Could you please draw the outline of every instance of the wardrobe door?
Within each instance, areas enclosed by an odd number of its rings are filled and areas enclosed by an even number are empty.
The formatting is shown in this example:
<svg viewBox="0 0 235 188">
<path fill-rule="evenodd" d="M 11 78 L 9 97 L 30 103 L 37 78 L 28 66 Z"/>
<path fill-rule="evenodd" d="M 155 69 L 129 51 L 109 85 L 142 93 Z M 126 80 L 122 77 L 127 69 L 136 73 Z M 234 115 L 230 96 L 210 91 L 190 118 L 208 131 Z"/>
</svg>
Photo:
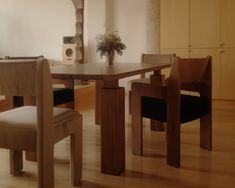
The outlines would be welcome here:
<svg viewBox="0 0 235 188">
<path fill-rule="evenodd" d="M 190 0 L 190 47 L 195 48 L 213 48 L 218 47 L 220 40 L 220 0 Z"/>
<path fill-rule="evenodd" d="M 224 99 L 235 99 L 235 89 L 234 85 L 235 81 L 235 10 L 235 1 L 233 0 L 221 0 L 221 52 L 222 50 L 221 57 L 221 97 Z"/>
<path fill-rule="evenodd" d="M 188 48 L 189 40 L 189 0 L 161 0 L 160 7 L 160 43 L 161 49 L 184 49 Z"/>
</svg>

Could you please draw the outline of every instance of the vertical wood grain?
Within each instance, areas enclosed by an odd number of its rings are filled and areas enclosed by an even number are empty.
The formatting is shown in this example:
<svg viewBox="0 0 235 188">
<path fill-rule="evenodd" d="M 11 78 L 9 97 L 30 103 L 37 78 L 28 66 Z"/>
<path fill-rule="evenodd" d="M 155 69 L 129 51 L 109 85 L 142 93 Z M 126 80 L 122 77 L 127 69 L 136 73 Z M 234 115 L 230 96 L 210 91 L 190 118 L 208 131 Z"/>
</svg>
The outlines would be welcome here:
<svg viewBox="0 0 235 188">
<path fill-rule="evenodd" d="M 101 167 L 101 172 L 119 176 L 121 172 L 125 170 L 125 123 L 124 116 L 125 118 L 124 98 L 125 94 L 124 92 L 124 88 L 117 87 L 119 88 L 105 88 L 101 89 L 101 104 L 102 102 L 101 110 Z"/>
</svg>

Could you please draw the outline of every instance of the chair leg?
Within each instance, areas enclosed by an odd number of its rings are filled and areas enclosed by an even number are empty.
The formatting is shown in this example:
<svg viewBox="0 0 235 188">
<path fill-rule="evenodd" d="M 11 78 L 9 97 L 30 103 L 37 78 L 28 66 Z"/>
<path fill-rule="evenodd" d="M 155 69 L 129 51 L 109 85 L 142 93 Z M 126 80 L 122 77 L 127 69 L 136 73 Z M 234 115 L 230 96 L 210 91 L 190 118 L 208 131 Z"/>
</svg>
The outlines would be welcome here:
<svg viewBox="0 0 235 188">
<path fill-rule="evenodd" d="M 167 128 L 167 164 L 174 167 L 179 168 L 180 166 L 180 124 L 176 126 L 177 125 L 173 125 L 173 126 L 168 123 Z"/>
<path fill-rule="evenodd" d="M 131 98 L 131 103 L 132 121 L 132 152 L 136 155 L 143 155 L 143 124 L 141 110 L 141 101 L 139 96 L 137 95 L 132 95 Z M 135 93 L 137 92 L 132 92 Z"/>
<path fill-rule="evenodd" d="M 23 168 L 23 153 L 22 151 L 18 151 L 10 150 L 10 174 L 14 176 L 19 175 L 21 172 Z"/>
<path fill-rule="evenodd" d="M 38 159 L 38 188 L 54 188 L 54 146 L 50 144 L 47 144 L 46 146 L 36 153 L 38 153 L 37 157 Z"/>
<path fill-rule="evenodd" d="M 74 109 L 75 109 L 75 105 L 74 101 L 72 102 L 70 102 L 65 104 L 65 108 Z"/>
<path fill-rule="evenodd" d="M 80 184 L 82 173 L 82 127 L 80 122 L 78 130 L 79 129 L 76 133 L 71 135 L 71 165 L 71 184 L 75 186 L 81 185 Z"/>
<path fill-rule="evenodd" d="M 212 150 L 212 119 L 211 114 L 209 114 L 205 116 L 200 119 L 200 147 L 208 150 Z"/>
<path fill-rule="evenodd" d="M 151 127 L 151 131 L 155 131 L 164 132 L 165 130 L 165 124 L 162 122 L 156 120 L 152 120 L 151 118 L 150 123 Z"/>
<path fill-rule="evenodd" d="M 128 98 L 129 96 L 129 101 L 128 99 L 129 105 L 129 114 L 131 114 L 131 91 L 129 91 L 128 96 L 129 94 Z"/>
</svg>

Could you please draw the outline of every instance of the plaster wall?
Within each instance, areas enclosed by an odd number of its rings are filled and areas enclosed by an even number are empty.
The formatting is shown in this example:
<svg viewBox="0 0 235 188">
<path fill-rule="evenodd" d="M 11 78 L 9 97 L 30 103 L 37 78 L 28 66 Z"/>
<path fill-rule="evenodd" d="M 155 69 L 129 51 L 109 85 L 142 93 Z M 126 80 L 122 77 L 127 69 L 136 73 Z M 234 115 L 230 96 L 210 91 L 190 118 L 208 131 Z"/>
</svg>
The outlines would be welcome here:
<svg viewBox="0 0 235 188">
<path fill-rule="evenodd" d="M 27 56 L 44 55 L 48 58 L 59 60 L 62 60 L 62 52 L 63 36 L 75 35 L 75 17 L 74 8 L 71 0 L 0 0 L 0 57 L 8 56 Z M 145 0 L 85 0 L 85 22 L 84 26 L 85 34 L 85 62 L 92 62 L 103 61 L 96 52 L 95 45 L 95 37 L 100 33 L 117 31 L 123 40 L 127 47 L 127 48 L 122 56 L 116 56 L 116 62 L 140 62 L 140 54 L 145 51 L 146 47 L 145 2 Z"/>
<path fill-rule="evenodd" d="M 73 4 L 70 0 L 4 0 L 0 0 L 0 57 L 3 57 L 7 55 L 12 56 L 28 56 L 43 55 L 48 58 L 52 59 L 61 60 L 62 58 L 62 52 L 63 36 L 70 36 L 75 34 L 75 16 Z"/>
</svg>

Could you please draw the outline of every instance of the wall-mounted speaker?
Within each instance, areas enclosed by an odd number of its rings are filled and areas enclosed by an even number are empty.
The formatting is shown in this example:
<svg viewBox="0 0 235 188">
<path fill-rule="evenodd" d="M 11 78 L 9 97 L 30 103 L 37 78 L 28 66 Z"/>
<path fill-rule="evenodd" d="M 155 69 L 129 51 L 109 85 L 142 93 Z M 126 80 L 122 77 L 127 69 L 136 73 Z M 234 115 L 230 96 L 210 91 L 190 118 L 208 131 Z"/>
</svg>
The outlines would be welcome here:
<svg viewBox="0 0 235 188">
<path fill-rule="evenodd" d="M 67 37 L 63 37 L 63 62 L 61 63 L 66 64 L 73 64 L 75 61 L 76 56 L 75 51 L 75 38 L 71 36 L 65 36 Z"/>
</svg>

